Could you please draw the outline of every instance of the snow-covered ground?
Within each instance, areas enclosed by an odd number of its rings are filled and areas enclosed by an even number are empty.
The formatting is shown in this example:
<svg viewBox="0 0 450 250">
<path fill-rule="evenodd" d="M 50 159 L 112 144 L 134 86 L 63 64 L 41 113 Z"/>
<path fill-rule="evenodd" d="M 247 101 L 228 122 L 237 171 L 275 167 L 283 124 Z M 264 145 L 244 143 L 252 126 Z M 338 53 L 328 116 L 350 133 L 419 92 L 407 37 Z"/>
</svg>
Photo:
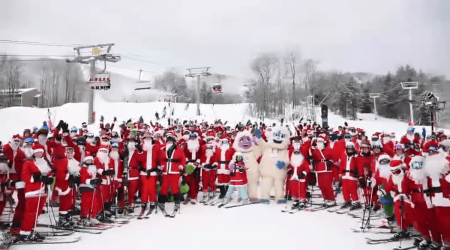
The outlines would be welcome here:
<svg viewBox="0 0 450 250">
<path fill-rule="evenodd" d="M 292 215 L 279 212 L 285 206 L 273 204 L 267 205 L 254 205 L 229 209 L 197 205 L 183 205 L 181 212 L 175 219 L 165 218 L 161 214 L 153 215 L 150 220 L 133 221 L 121 227 L 104 231 L 101 235 L 78 234 L 82 236 L 80 243 L 56 245 L 16 246 L 13 249 L 47 250 L 93 249 L 162 249 L 167 250 L 194 249 L 199 250 L 208 249 L 281 249 L 285 250 L 304 249 L 381 249 L 391 249 L 399 243 L 375 245 L 367 245 L 364 237 L 379 238 L 389 237 L 386 235 L 355 234 L 349 228 L 358 228 L 358 221 L 346 215 L 340 215 L 324 211 L 312 212 L 300 212 Z M 167 103 L 109 103 L 98 97 L 95 106 L 97 116 L 105 115 L 105 122 L 111 122 L 115 115 L 121 121 L 131 118 L 136 119 L 142 115 L 146 122 L 155 121 L 154 113 L 158 112 L 162 117 L 162 110 Z M 11 136 L 33 126 L 41 126 L 42 121 L 47 120 L 47 110 L 16 107 L 0 110 L 0 140 L 7 142 Z M 187 119 L 185 118 L 213 120 L 219 118 L 232 124 L 249 119 L 246 104 L 226 105 L 201 105 L 202 117 L 195 117 L 196 105 L 192 105 L 185 111 L 186 104 L 172 104 L 174 108 L 174 118 Z M 379 118 L 376 121 L 373 115 L 365 114 L 360 116 L 358 121 L 348 121 L 349 125 L 363 128 L 370 133 L 379 132 L 395 132 L 399 138 L 405 131 L 408 124 L 389 119 Z M 77 103 L 51 109 L 53 122 L 64 120 L 72 126 L 79 126 L 86 121 L 87 103 Z M 342 124 L 347 120 L 330 112 L 329 123 L 332 128 Z M 169 205 L 168 211 L 172 211 L 172 205 Z M 41 215 L 44 220 L 49 215 Z"/>
</svg>

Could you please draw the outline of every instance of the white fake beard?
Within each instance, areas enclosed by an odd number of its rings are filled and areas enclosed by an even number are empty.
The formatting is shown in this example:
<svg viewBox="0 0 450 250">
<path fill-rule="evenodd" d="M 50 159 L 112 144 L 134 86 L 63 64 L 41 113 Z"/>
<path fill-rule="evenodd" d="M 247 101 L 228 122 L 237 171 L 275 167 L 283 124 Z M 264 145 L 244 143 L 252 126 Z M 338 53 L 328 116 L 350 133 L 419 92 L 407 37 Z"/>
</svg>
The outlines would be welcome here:
<svg viewBox="0 0 450 250">
<path fill-rule="evenodd" d="M 214 153 L 215 152 L 211 149 L 207 149 L 205 154 L 207 158 L 210 158 Z"/>
<path fill-rule="evenodd" d="M 97 169 L 95 165 L 89 165 L 87 166 L 89 174 L 90 174 L 94 179 L 97 173 Z"/>
<path fill-rule="evenodd" d="M 317 143 L 317 147 L 319 150 L 323 150 L 325 146 L 324 143 Z"/>
<path fill-rule="evenodd" d="M 112 159 L 117 160 L 119 159 L 119 152 L 117 151 L 111 151 L 109 155 Z"/>
<path fill-rule="evenodd" d="M 441 176 L 449 171 L 449 164 L 447 160 L 443 155 L 439 154 L 435 155 L 425 157 L 424 165 L 424 169 L 426 173 L 430 178 L 435 179 L 439 179 Z"/>
<path fill-rule="evenodd" d="M 166 143 L 166 147 L 165 148 L 167 153 L 172 147 L 174 145 L 171 143 L 172 144 Z"/>
<path fill-rule="evenodd" d="M 390 165 L 388 164 L 380 165 L 382 164 L 378 165 L 378 169 L 380 174 L 380 177 L 385 178 L 387 180 L 391 176 Z"/>
<path fill-rule="evenodd" d="M 13 150 L 13 151 L 17 151 L 17 150 L 19 147 L 20 143 L 17 143 L 17 144 L 13 142 L 11 142 L 10 145 Z"/>
<path fill-rule="evenodd" d="M 47 140 L 47 136 L 43 135 L 39 135 L 38 138 L 38 140 L 39 144 L 44 145 L 46 144 Z"/>
<path fill-rule="evenodd" d="M 135 149 L 135 142 L 128 142 L 127 147 L 129 151 L 131 151 Z"/>
<path fill-rule="evenodd" d="M 144 145 L 143 149 L 146 151 L 152 151 L 153 146 L 152 144 L 152 140 L 150 139 L 151 140 L 146 140 L 144 141 Z"/>
<path fill-rule="evenodd" d="M 185 141 L 189 140 L 189 135 L 183 135 L 182 137 Z"/>
<path fill-rule="evenodd" d="M 426 180 L 427 176 L 427 172 L 423 169 L 425 168 L 419 169 L 415 169 L 411 168 L 409 172 L 409 177 L 417 184 L 421 184 L 422 182 L 422 181 Z"/>
<path fill-rule="evenodd" d="M 85 151 L 85 146 L 82 145 L 78 145 L 78 147 L 82 153 L 83 152 Z"/>
<path fill-rule="evenodd" d="M 104 163 L 108 162 L 108 154 L 103 152 L 98 152 L 96 157 L 98 158 L 101 163 L 106 164 Z"/>
<path fill-rule="evenodd" d="M 188 140 L 187 145 L 189 151 L 192 152 L 197 152 L 199 148 L 200 145 L 198 139 L 194 140 Z"/>
<path fill-rule="evenodd" d="M 415 136 L 414 134 L 406 134 L 407 139 L 412 142 L 414 140 Z"/>
<path fill-rule="evenodd" d="M 88 137 L 86 140 L 87 143 L 92 144 L 94 140 L 94 138 L 92 138 Z"/>
<path fill-rule="evenodd" d="M 352 141 L 350 140 L 352 139 L 344 139 L 346 143 L 346 144 Z"/>
<path fill-rule="evenodd" d="M 293 143 L 293 147 L 295 151 L 299 151 L 300 147 L 300 143 Z"/>
<path fill-rule="evenodd" d="M 297 167 L 300 166 L 304 158 L 305 157 L 301 154 L 292 154 L 291 159 L 291 164 L 293 167 Z"/>
<path fill-rule="evenodd" d="M 68 162 L 69 166 L 68 167 L 69 172 L 74 174 L 75 173 L 79 173 L 80 169 L 79 162 L 74 159 L 70 159 Z"/>
<path fill-rule="evenodd" d="M 31 157 L 33 154 L 33 149 L 28 147 L 24 147 L 26 148 L 22 148 L 23 152 L 24 152 L 26 157 Z"/>
<path fill-rule="evenodd" d="M 397 175 L 392 174 L 392 180 L 395 185 L 400 186 L 404 176 L 404 172 L 402 170 L 401 173 Z"/>
<path fill-rule="evenodd" d="M 222 150 L 225 151 L 229 149 L 230 145 L 228 144 L 222 144 L 221 147 Z"/>
<path fill-rule="evenodd" d="M 7 174 L 9 171 L 8 164 L 6 163 L 0 163 L 0 174 Z"/>
</svg>

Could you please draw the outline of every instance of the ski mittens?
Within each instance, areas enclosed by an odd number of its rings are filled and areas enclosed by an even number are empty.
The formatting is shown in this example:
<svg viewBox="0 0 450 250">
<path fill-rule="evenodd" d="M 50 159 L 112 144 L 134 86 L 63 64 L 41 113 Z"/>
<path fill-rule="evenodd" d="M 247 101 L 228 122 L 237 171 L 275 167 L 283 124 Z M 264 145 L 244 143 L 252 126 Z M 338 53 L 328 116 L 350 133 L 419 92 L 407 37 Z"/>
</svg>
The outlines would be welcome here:
<svg viewBox="0 0 450 250">
<path fill-rule="evenodd" d="M 284 168 L 285 167 L 285 163 L 282 161 L 277 161 L 276 165 L 279 170 L 280 168 L 280 170 Z"/>
<path fill-rule="evenodd" d="M 287 172 L 287 175 L 292 175 L 293 174 L 293 170 L 291 169 L 290 168 Z"/>
<path fill-rule="evenodd" d="M 94 179 L 90 180 L 90 184 L 92 185 L 101 184 L 102 183 L 102 179 L 98 178 L 96 179 Z"/>
<path fill-rule="evenodd" d="M 259 139 L 261 139 L 262 131 L 260 129 L 256 129 L 254 132 L 256 137 Z"/>
<path fill-rule="evenodd" d="M 109 176 L 115 175 L 115 170 L 113 169 L 107 169 L 109 170 L 105 170 L 101 173 L 104 175 Z"/>
</svg>

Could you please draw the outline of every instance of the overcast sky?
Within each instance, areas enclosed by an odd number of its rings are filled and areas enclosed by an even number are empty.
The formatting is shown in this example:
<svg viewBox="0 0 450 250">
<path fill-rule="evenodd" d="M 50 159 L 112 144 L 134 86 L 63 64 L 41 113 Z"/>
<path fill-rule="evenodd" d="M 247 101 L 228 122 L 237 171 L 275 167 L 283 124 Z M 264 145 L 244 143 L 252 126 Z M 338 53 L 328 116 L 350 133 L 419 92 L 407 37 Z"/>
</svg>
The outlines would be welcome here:
<svg viewBox="0 0 450 250">
<path fill-rule="evenodd" d="M 116 66 L 158 72 L 170 67 L 179 67 L 183 69 L 188 67 L 211 66 L 213 72 L 244 77 L 249 76 L 249 62 L 261 52 L 300 50 L 303 57 L 318 60 L 320 69 L 335 69 L 347 72 L 360 72 L 385 73 L 407 63 L 431 73 L 450 75 L 450 0 L 229 0 L 225 1 L 211 0 L 49 0 L 0 0 L 0 39 L 18 40 L 66 44 L 92 44 L 112 42 L 117 43 L 113 52 L 131 56 L 139 55 L 138 59 L 157 63 L 152 64 L 124 59 Z M 48 47 L 4 44 L 0 44 L 0 50 L 13 54 L 36 54 L 51 55 L 72 54 L 72 49 L 63 47 Z M 122 69 L 117 71 L 137 77 L 138 71 Z"/>
</svg>

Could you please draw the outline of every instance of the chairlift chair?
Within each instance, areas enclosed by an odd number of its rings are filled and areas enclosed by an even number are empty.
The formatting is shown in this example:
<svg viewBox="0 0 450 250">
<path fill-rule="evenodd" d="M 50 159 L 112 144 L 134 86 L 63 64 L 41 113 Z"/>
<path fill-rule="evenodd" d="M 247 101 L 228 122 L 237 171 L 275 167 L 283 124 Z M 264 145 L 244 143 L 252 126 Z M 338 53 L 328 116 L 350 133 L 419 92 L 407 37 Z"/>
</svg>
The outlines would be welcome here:
<svg viewBox="0 0 450 250">
<path fill-rule="evenodd" d="M 151 88 L 149 85 L 150 85 L 150 81 L 143 80 L 141 79 L 142 71 L 143 70 L 140 70 L 139 75 L 139 79 L 136 83 L 137 87 L 136 86 L 135 91 L 148 89 L 152 89 Z"/>
<path fill-rule="evenodd" d="M 222 85 L 219 83 L 217 83 L 213 85 L 212 90 L 213 92 L 218 93 L 222 93 Z"/>
</svg>

